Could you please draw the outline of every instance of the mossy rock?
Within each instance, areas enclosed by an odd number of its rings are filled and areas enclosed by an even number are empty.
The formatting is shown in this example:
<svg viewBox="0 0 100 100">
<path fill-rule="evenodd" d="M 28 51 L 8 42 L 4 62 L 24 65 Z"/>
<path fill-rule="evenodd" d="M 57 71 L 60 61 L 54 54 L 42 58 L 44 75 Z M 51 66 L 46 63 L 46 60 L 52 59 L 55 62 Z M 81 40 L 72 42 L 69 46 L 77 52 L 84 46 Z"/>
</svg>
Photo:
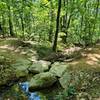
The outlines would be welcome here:
<svg viewBox="0 0 100 100">
<path fill-rule="evenodd" d="M 29 90 L 32 91 L 38 90 L 52 86 L 57 80 L 58 79 L 54 76 L 55 75 L 49 72 L 43 72 L 45 73 L 41 73 L 36 75 L 30 80 L 29 85 Z"/>
<path fill-rule="evenodd" d="M 33 73 L 34 74 L 35 74 L 47 71 L 49 70 L 49 67 L 51 63 L 47 61 L 39 60 L 41 61 L 37 61 L 32 64 L 29 68 L 29 70 L 28 68 L 29 72 Z"/>
<path fill-rule="evenodd" d="M 55 76 L 60 77 L 65 73 L 68 67 L 68 65 L 69 64 L 65 63 L 61 62 L 63 63 L 55 62 L 52 66 L 49 72 L 50 72 L 55 75 Z"/>
<path fill-rule="evenodd" d="M 14 73 L 15 73 L 17 78 L 24 77 L 26 77 L 28 74 L 28 69 L 31 63 L 29 60 L 23 59 L 20 59 L 16 60 L 15 64 L 12 64 L 12 66 L 14 69 Z"/>
</svg>

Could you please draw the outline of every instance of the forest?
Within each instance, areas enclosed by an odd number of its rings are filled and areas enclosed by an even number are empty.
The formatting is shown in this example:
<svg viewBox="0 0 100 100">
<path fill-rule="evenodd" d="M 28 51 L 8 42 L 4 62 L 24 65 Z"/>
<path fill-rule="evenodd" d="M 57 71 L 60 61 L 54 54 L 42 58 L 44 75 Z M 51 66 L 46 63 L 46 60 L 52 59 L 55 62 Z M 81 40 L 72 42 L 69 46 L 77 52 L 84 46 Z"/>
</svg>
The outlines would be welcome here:
<svg viewBox="0 0 100 100">
<path fill-rule="evenodd" d="M 100 100 L 100 0 L 0 0 L 0 100 Z"/>
</svg>

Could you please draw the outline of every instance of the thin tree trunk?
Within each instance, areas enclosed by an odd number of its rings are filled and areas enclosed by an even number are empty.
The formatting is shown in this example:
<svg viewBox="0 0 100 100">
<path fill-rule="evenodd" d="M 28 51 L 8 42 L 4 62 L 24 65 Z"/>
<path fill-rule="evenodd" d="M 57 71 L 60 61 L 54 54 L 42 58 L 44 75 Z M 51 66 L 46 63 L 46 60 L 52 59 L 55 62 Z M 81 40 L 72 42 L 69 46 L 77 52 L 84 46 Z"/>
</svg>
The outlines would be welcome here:
<svg viewBox="0 0 100 100">
<path fill-rule="evenodd" d="M 24 26 L 23 17 L 21 15 L 20 19 L 21 17 L 21 23 L 23 36 L 24 39 Z"/>
<path fill-rule="evenodd" d="M 99 8 L 99 0 L 95 1 L 97 2 L 97 5 L 95 9 L 96 11 L 95 16 L 95 20 L 98 16 Z M 96 23 L 94 23 L 93 29 L 93 33 L 95 31 Z"/>
<path fill-rule="evenodd" d="M 61 6 L 61 0 L 58 0 L 58 10 L 57 15 L 56 26 L 56 30 L 54 40 L 53 47 L 53 51 L 56 52 L 57 48 L 57 42 L 59 29 L 59 22 L 60 18 Z"/>
<path fill-rule="evenodd" d="M 72 16 L 72 14 L 70 14 L 67 24 L 66 31 L 66 35 L 67 37 L 68 29 L 69 29 Z"/>
<path fill-rule="evenodd" d="M 52 38 L 53 30 L 53 8 L 52 10 L 53 6 L 52 0 L 50 2 L 50 24 L 49 37 L 49 41 L 52 42 Z"/>
<path fill-rule="evenodd" d="M 4 28 L 5 22 L 5 18 L 3 13 L 2 15 L 2 23 L 1 27 L 2 25 L 1 29 L 2 27 L 1 33 L 4 39 L 5 35 L 5 30 L 7 29 Z"/>
<path fill-rule="evenodd" d="M 10 34 L 13 38 L 14 34 L 13 29 L 13 25 L 11 15 L 11 10 L 10 5 L 8 5 L 9 15 L 9 28 Z"/>
<path fill-rule="evenodd" d="M 63 1 L 63 5 L 66 12 L 65 15 L 63 15 L 60 19 L 60 27 L 61 31 L 66 33 L 67 21 L 67 16 L 66 5 L 66 1 L 64 0 Z M 68 5 L 68 0 L 67 1 L 67 5 Z"/>
<path fill-rule="evenodd" d="M 21 25 L 22 29 L 23 39 L 25 39 L 24 31 L 25 31 L 24 18 L 24 14 L 23 16 L 24 12 L 23 10 L 24 6 L 24 1 L 22 0 L 22 6 L 21 4 L 22 8 L 22 14 L 20 15 L 21 21 Z"/>
<path fill-rule="evenodd" d="M 96 17 L 95 15 L 96 19 L 98 16 L 99 8 L 99 4 L 100 0 L 97 0 L 97 4 L 96 11 Z"/>
</svg>

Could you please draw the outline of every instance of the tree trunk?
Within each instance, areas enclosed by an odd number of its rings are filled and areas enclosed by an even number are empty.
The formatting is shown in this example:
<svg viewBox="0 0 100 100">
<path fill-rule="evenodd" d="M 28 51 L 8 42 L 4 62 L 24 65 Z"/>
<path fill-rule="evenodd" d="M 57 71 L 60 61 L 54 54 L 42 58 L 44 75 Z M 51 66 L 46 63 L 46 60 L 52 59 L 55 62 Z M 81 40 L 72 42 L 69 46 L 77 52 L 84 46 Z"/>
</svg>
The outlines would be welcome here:
<svg viewBox="0 0 100 100">
<path fill-rule="evenodd" d="M 21 20 L 22 31 L 23 37 L 24 39 L 24 25 L 23 18 L 24 17 L 20 16 Z"/>
<path fill-rule="evenodd" d="M 13 25 L 11 15 L 11 10 L 10 5 L 8 5 L 9 15 L 9 28 L 10 34 L 13 38 L 14 34 L 13 29 Z"/>
<path fill-rule="evenodd" d="M 57 46 L 57 42 L 59 29 L 59 22 L 60 18 L 61 6 L 61 0 L 58 0 L 58 10 L 57 15 L 56 26 L 56 30 L 54 40 L 53 47 L 53 51 L 56 52 Z"/>
<path fill-rule="evenodd" d="M 22 6 L 21 13 L 23 14 L 20 14 L 21 24 L 22 31 L 23 39 L 25 39 L 25 35 L 24 34 L 25 30 L 24 19 L 24 10 L 23 12 L 24 8 L 24 1 L 22 0 L 22 3 L 21 8 Z"/>
<path fill-rule="evenodd" d="M 67 19 L 68 15 L 67 17 L 66 5 L 66 1 L 64 0 L 63 1 L 64 10 L 66 11 L 66 14 L 61 17 L 61 24 L 60 22 L 61 30 L 62 32 L 66 33 L 67 21 Z M 67 1 L 67 6 L 68 4 L 68 0 Z"/>
<path fill-rule="evenodd" d="M 99 4 L 100 0 L 97 0 L 96 12 L 95 18 L 99 17 L 98 16 L 99 8 Z"/>
<path fill-rule="evenodd" d="M 50 24 L 49 37 L 49 41 L 52 42 L 52 38 L 53 30 L 53 8 L 52 10 L 53 6 L 52 0 L 50 2 Z"/>
<path fill-rule="evenodd" d="M 97 19 L 99 10 L 99 0 L 96 1 L 97 3 L 95 10 L 96 10 L 95 16 L 95 19 Z M 94 30 L 95 32 L 96 23 L 94 23 L 93 30 L 94 34 L 95 33 Z"/>
</svg>

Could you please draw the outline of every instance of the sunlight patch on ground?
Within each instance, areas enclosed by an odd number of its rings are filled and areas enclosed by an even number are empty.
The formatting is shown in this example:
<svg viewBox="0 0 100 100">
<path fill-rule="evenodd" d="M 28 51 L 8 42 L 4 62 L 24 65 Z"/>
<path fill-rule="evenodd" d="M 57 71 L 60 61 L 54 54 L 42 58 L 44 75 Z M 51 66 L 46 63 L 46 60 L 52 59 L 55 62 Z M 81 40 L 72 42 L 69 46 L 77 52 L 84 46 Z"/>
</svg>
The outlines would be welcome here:
<svg viewBox="0 0 100 100">
<path fill-rule="evenodd" d="M 93 61 L 86 61 L 86 63 L 90 65 L 94 65 L 99 64 L 97 62 Z M 95 65 L 94 67 L 96 67 Z"/>
<path fill-rule="evenodd" d="M 90 60 L 97 62 L 99 61 L 95 56 L 94 54 L 88 54 L 87 59 Z"/>
<path fill-rule="evenodd" d="M 67 54 L 74 52 L 79 51 L 83 48 L 77 47 L 70 47 L 72 48 L 65 49 L 64 52 L 66 54 Z"/>
<path fill-rule="evenodd" d="M 87 54 L 86 63 L 90 65 L 97 65 L 100 61 L 100 54 Z"/>
<path fill-rule="evenodd" d="M 19 54 L 27 54 L 27 52 L 23 51 Z"/>
<path fill-rule="evenodd" d="M 75 65 L 79 63 L 80 62 L 76 61 L 74 61 L 68 64 Z"/>
<path fill-rule="evenodd" d="M 82 58 L 75 60 L 69 63 L 70 64 L 74 66 L 77 65 L 75 66 L 79 66 L 84 65 L 84 67 L 88 66 L 86 67 L 96 68 L 100 66 L 99 62 L 100 64 L 100 54 L 98 53 L 87 53 L 87 51 L 86 51 L 81 53 L 82 57 Z"/>
<path fill-rule="evenodd" d="M 100 100 L 100 98 L 96 99 L 94 100 Z"/>
<path fill-rule="evenodd" d="M 87 48 L 88 51 L 91 51 L 93 49 L 91 48 Z"/>
<path fill-rule="evenodd" d="M 92 54 L 99 59 L 100 59 L 100 54 Z"/>
<path fill-rule="evenodd" d="M 14 50 L 14 47 L 12 47 L 8 45 L 3 45 L 5 46 L 0 46 L 0 49 L 3 49 Z"/>
</svg>

